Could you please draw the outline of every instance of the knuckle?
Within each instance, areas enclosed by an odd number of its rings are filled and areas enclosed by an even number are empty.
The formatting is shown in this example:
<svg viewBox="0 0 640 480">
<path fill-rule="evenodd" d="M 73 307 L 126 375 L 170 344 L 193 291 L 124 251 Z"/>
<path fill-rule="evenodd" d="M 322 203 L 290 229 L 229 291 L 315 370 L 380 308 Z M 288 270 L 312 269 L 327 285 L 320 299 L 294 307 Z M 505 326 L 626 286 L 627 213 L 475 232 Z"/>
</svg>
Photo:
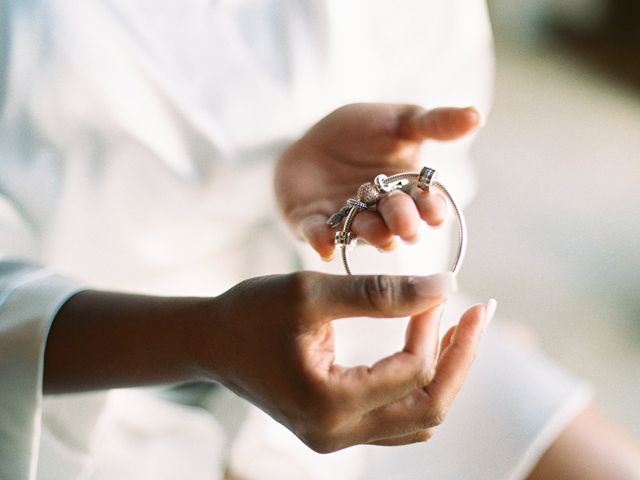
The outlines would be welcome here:
<svg viewBox="0 0 640 480">
<path fill-rule="evenodd" d="M 344 424 L 341 416 L 335 412 L 331 411 L 320 412 L 316 411 L 308 420 L 308 422 L 301 437 L 304 443 L 315 452 L 320 453 L 330 453 L 340 449 L 342 436 L 341 431 Z"/>
<path fill-rule="evenodd" d="M 427 429 L 423 430 L 422 430 L 416 433 L 413 438 L 413 443 L 423 443 L 428 441 L 432 438 L 434 433 L 434 429 L 430 428 Z"/>
<path fill-rule="evenodd" d="M 295 430 L 299 438 L 312 450 L 318 453 L 331 453 L 341 448 L 340 445 L 341 434 L 339 432 L 342 421 L 338 416 L 328 412 L 322 413 L 317 408 L 315 412 L 308 412 L 300 422 Z"/>
<path fill-rule="evenodd" d="M 413 389 L 418 391 L 423 389 L 429 385 L 435 376 L 435 365 L 425 365 L 422 359 L 416 356 L 412 359 L 413 363 L 406 367 L 411 370 L 412 373 L 407 372 L 408 377 L 407 380 L 412 383 Z"/>
<path fill-rule="evenodd" d="M 398 294 L 398 289 L 396 283 L 392 277 L 388 275 L 376 275 L 364 277 L 362 286 L 365 297 L 372 308 L 378 310 L 387 307 L 396 301 Z"/>
<path fill-rule="evenodd" d="M 438 136 L 446 137 L 450 136 L 452 132 L 452 128 L 448 119 L 443 118 L 439 116 L 434 119 L 432 124 L 434 130 Z"/>
<path fill-rule="evenodd" d="M 295 296 L 295 298 L 304 298 L 305 295 L 309 288 L 310 281 L 310 277 L 308 272 L 294 272 L 287 275 L 288 293 L 289 293 Z"/>
<path fill-rule="evenodd" d="M 322 454 L 327 454 L 332 453 L 340 449 L 333 441 L 327 439 L 319 438 L 314 438 L 312 439 L 303 439 L 304 443 L 312 450 L 317 453 Z"/>
<path fill-rule="evenodd" d="M 435 377 L 436 369 L 435 365 L 431 364 L 432 365 L 419 365 L 416 372 L 415 379 L 415 388 L 418 389 L 422 388 L 429 384 L 433 379 Z M 420 358 L 416 360 L 421 362 Z"/>
<path fill-rule="evenodd" d="M 317 282 L 316 275 L 311 272 L 296 272 L 286 275 L 286 285 L 283 293 L 286 292 L 286 296 L 289 300 L 288 303 L 290 307 L 297 309 L 302 313 L 307 312 L 311 303 L 314 287 Z"/>
<path fill-rule="evenodd" d="M 434 427 L 442 424 L 444 421 L 447 414 L 447 410 L 443 405 L 435 404 L 429 408 L 425 424 L 430 427 Z"/>
</svg>

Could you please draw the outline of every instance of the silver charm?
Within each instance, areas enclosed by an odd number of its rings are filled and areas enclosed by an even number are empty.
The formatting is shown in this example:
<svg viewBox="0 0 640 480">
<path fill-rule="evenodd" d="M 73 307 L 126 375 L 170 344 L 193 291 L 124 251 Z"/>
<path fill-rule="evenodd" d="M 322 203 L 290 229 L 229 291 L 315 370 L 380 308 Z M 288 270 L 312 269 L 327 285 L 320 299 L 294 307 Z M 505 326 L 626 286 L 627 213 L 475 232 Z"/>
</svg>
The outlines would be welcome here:
<svg viewBox="0 0 640 480">
<path fill-rule="evenodd" d="M 347 202 L 347 206 L 350 207 L 355 207 L 361 210 L 365 210 L 368 209 L 368 204 L 364 202 L 359 199 L 348 199 Z"/>
<path fill-rule="evenodd" d="M 334 242 L 336 246 L 351 248 L 356 246 L 357 242 L 357 236 L 351 232 L 336 231 L 334 238 Z"/>
<path fill-rule="evenodd" d="M 417 186 L 421 189 L 428 192 L 432 183 L 435 181 L 435 177 L 436 171 L 428 167 L 423 167 L 418 177 Z"/>
<path fill-rule="evenodd" d="M 345 205 L 337 212 L 330 216 L 326 223 L 332 228 L 337 227 L 341 222 L 348 214 L 351 208 L 349 205 Z"/>
<path fill-rule="evenodd" d="M 379 189 L 379 191 L 387 193 L 391 191 L 392 187 L 389 186 L 387 182 L 387 176 L 383 174 L 380 174 L 375 177 L 374 182 L 375 186 Z"/>
</svg>

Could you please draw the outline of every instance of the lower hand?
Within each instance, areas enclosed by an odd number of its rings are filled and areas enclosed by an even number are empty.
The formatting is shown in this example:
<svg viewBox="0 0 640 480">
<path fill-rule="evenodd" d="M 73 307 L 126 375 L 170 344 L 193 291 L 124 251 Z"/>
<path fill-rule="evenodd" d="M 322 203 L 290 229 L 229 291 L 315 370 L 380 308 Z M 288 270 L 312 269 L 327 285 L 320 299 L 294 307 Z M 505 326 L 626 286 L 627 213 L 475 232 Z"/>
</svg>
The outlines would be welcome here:
<svg viewBox="0 0 640 480">
<path fill-rule="evenodd" d="M 484 305 L 471 306 L 439 346 L 439 323 L 444 301 L 454 287 L 454 277 L 448 273 L 425 277 L 357 276 L 336 276 L 310 272 L 301 272 L 289 275 L 261 277 L 245 281 L 215 299 L 211 316 L 212 337 L 202 342 L 205 347 L 200 356 L 202 365 L 210 378 L 220 382 L 262 409 L 293 432 L 312 449 L 319 452 L 331 452 L 356 444 L 400 445 L 428 439 L 436 426 L 442 422 L 451 403 L 461 388 L 474 357 L 477 344 L 486 321 Z M 401 317 L 412 315 L 407 329 L 405 346 L 401 350 L 369 366 L 344 367 L 335 363 L 333 320 L 348 317 Z"/>
</svg>

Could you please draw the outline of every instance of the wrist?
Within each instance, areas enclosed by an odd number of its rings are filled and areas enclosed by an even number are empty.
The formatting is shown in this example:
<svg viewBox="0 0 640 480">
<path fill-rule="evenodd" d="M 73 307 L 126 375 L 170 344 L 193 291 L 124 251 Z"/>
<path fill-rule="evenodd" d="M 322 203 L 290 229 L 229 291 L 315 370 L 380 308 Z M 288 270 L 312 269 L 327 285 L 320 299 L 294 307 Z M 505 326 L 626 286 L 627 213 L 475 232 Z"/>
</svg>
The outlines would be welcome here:
<svg viewBox="0 0 640 480">
<path fill-rule="evenodd" d="M 217 315 L 213 311 L 214 300 L 206 298 L 160 297 L 88 290 L 79 293 L 68 300 L 61 308 L 53 321 L 47 340 L 45 355 L 45 388 L 48 393 L 65 393 L 90 390 L 212 380 L 212 365 L 216 365 L 216 361 L 201 361 L 205 352 L 215 352 L 217 345 L 212 342 L 222 336 L 210 332 L 215 327 Z"/>
<path fill-rule="evenodd" d="M 222 330 L 223 324 L 223 314 L 224 310 L 221 306 L 221 301 L 219 297 L 210 297 L 197 300 L 194 306 L 195 311 L 189 329 L 186 333 L 183 343 L 186 356 L 189 360 L 191 367 L 188 373 L 193 381 L 214 382 L 223 383 L 223 376 L 225 349 L 229 342 Z"/>
</svg>

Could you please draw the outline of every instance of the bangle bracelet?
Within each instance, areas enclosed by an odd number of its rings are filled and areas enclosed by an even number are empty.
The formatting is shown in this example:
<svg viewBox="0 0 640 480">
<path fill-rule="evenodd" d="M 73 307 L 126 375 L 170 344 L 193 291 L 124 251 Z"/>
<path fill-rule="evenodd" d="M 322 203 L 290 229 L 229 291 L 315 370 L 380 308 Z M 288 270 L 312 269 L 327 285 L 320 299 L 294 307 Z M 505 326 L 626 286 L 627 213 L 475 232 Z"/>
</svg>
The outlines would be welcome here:
<svg viewBox="0 0 640 480">
<path fill-rule="evenodd" d="M 387 193 L 396 190 L 404 190 L 414 185 L 427 192 L 433 189 L 441 193 L 452 207 L 457 225 L 457 247 L 450 264 L 449 269 L 454 274 L 458 272 L 465 255 L 467 238 L 465 221 L 461 211 L 449 192 L 442 184 L 435 180 L 436 171 L 428 167 L 424 167 L 419 173 L 404 172 L 389 176 L 381 174 L 374 179 L 373 183 L 369 182 L 360 186 L 357 192 L 357 199 L 348 199 L 345 205 L 327 220 L 328 225 L 337 230 L 334 239 L 335 245 L 340 247 L 342 260 L 345 270 L 348 275 L 352 274 L 348 261 L 347 252 L 357 245 L 358 240 L 356 235 L 351 230 L 353 220 L 360 211 L 372 209 Z M 340 224 L 344 221 L 340 230 Z"/>
</svg>

